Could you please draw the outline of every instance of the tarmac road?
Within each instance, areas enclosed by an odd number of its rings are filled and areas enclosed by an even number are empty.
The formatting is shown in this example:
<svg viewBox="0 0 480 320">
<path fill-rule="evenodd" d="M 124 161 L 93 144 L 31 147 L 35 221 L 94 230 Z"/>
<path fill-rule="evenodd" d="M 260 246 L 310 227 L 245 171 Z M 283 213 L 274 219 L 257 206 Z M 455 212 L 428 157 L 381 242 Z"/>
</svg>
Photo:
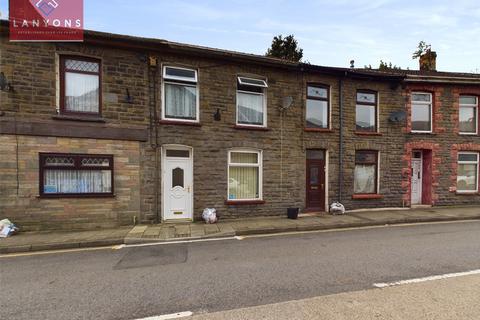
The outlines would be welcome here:
<svg viewBox="0 0 480 320">
<path fill-rule="evenodd" d="M 463 222 L 323 232 L 194 243 L 131 247 L 115 250 L 109 249 L 91 251 L 0 257 L 0 302 L 2 319 L 133 319 L 191 310 L 195 314 L 250 307 L 373 288 L 373 284 L 434 275 L 480 269 L 480 221 Z"/>
</svg>

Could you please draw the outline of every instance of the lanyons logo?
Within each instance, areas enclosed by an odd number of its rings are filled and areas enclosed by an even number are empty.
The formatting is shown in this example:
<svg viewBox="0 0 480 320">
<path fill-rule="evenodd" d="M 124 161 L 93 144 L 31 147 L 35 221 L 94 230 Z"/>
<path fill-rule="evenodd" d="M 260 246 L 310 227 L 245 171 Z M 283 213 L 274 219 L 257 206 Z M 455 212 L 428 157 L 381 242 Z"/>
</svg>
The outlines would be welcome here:
<svg viewBox="0 0 480 320">
<path fill-rule="evenodd" d="M 83 0 L 9 0 L 10 36 L 10 41 L 83 41 Z"/>
<path fill-rule="evenodd" d="M 49 16 L 59 5 L 57 1 L 55 0 L 30 0 L 31 3 L 42 13 L 46 16 Z"/>
</svg>

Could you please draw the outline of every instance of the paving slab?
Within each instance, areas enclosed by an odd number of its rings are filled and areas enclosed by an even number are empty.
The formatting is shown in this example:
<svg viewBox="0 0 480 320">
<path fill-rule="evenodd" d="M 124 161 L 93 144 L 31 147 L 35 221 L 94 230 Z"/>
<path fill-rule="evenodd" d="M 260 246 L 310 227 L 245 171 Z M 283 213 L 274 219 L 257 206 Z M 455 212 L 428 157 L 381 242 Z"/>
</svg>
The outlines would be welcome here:
<svg viewBox="0 0 480 320">
<path fill-rule="evenodd" d="M 190 234 L 192 238 L 196 238 L 205 236 L 205 231 L 204 224 L 197 223 L 190 225 Z"/>
<path fill-rule="evenodd" d="M 146 238 L 158 238 L 161 230 L 162 228 L 162 226 L 151 226 L 153 227 L 148 227 L 143 234 L 143 237 Z"/>
<path fill-rule="evenodd" d="M 208 235 L 213 234 L 221 232 L 220 231 L 217 224 L 206 224 L 204 228 L 205 228 L 205 234 Z"/>
<path fill-rule="evenodd" d="M 303 216 L 295 220 L 288 219 L 284 216 L 247 218 L 232 220 L 224 219 L 216 224 L 206 224 L 202 222 L 172 224 L 146 225 L 140 225 L 133 227 L 123 227 L 115 229 L 108 229 L 85 231 L 61 232 L 41 232 L 23 233 L 4 239 L 0 239 L 0 254 L 45 250 L 80 248 L 92 246 L 105 246 L 124 243 L 128 244 L 150 242 L 174 241 L 180 239 L 194 239 L 242 235 L 246 235 L 319 230 L 376 225 L 439 221 L 450 221 L 470 219 L 480 219 L 480 206 L 474 207 L 442 207 L 400 210 L 368 211 L 349 212 L 345 215 L 338 215 L 334 216 L 326 214 L 315 216 Z"/>
<path fill-rule="evenodd" d="M 179 225 L 176 225 L 175 228 L 175 236 L 176 238 L 183 237 L 189 237 L 190 235 L 190 226 L 188 225 L 183 224 Z"/>
</svg>

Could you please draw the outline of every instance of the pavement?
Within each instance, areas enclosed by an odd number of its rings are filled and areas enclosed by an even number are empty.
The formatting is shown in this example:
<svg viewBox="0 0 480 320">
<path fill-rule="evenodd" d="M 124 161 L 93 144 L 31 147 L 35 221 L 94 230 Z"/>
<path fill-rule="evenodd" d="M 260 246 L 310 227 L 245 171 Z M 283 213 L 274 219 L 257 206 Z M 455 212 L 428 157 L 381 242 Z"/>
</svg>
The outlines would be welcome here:
<svg viewBox="0 0 480 320">
<path fill-rule="evenodd" d="M 248 320 L 252 319 L 275 320 L 307 320 L 311 319 L 334 320 L 354 319 L 397 320 L 413 319 L 436 320 L 467 319 L 478 319 L 480 315 L 480 306 L 478 302 L 480 295 L 480 276 L 467 276 L 461 277 L 380 289 L 374 289 L 343 293 L 312 298 L 265 305 L 193 316 L 186 319 L 197 320 Z"/>
<path fill-rule="evenodd" d="M 190 311 L 194 316 L 319 297 L 373 289 L 375 283 L 389 283 L 401 280 L 462 272 L 480 269 L 480 221 L 457 222 L 388 226 L 371 228 L 331 230 L 316 232 L 301 232 L 278 235 L 256 235 L 199 242 L 165 242 L 80 250 L 37 252 L 0 256 L 0 270 L 2 319 L 54 320 L 65 319 L 129 320 Z M 478 310 L 478 281 L 476 289 L 465 287 L 466 293 L 448 285 L 438 287 L 442 292 L 430 291 L 433 299 L 427 300 L 428 293 L 412 293 L 412 297 L 396 294 L 382 300 L 382 293 L 390 290 L 374 289 L 374 303 L 368 304 L 369 295 L 349 296 L 347 305 L 334 304 L 334 297 L 322 301 L 344 313 L 349 306 L 364 315 L 370 310 L 382 312 L 382 302 L 388 303 L 389 309 L 396 303 L 397 313 L 407 309 L 419 299 L 417 306 L 426 300 L 424 308 L 418 310 L 435 314 L 437 306 L 450 298 L 453 303 L 448 303 L 441 310 L 449 308 L 465 294 L 465 304 L 472 303 L 473 310 Z M 480 319 L 480 313 L 472 317 L 454 316 L 449 319 Z M 423 313 L 402 319 L 423 319 Z M 323 319 L 320 313 L 326 310 L 320 308 L 317 319 Z M 472 302 L 472 295 L 477 297 L 476 306 Z M 437 303 L 427 304 L 434 299 L 439 299 Z"/>
<path fill-rule="evenodd" d="M 4 239 L 0 239 L 0 254 L 47 250 L 69 249 L 122 244 L 131 244 L 229 237 L 257 234 L 265 234 L 304 231 L 373 226 L 392 224 L 480 219 L 480 207 L 468 207 L 440 207 L 400 210 L 364 211 L 352 212 L 342 215 L 333 216 L 329 214 L 313 215 L 303 215 L 294 221 L 283 216 L 271 217 L 256 217 L 241 219 L 220 220 L 217 224 L 206 224 L 202 222 L 186 223 L 165 223 L 153 225 L 139 225 L 132 227 L 123 227 L 115 229 L 102 229 L 89 231 L 29 233 L 23 233 Z"/>
</svg>

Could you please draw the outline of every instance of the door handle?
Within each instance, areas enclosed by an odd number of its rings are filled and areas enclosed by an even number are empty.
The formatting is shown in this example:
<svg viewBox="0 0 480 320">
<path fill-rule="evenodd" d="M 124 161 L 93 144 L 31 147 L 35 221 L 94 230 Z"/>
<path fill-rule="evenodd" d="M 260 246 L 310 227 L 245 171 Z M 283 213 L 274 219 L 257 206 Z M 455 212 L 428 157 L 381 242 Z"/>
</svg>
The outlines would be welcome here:
<svg viewBox="0 0 480 320">
<path fill-rule="evenodd" d="M 187 187 L 187 192 L 190 193 L 190 186 Z"/>
<path fill-rule="evenodd" d="M 324 184 L 321 184 L 321 188 L 323 191 L 324 187 Z"/>
</svg>

